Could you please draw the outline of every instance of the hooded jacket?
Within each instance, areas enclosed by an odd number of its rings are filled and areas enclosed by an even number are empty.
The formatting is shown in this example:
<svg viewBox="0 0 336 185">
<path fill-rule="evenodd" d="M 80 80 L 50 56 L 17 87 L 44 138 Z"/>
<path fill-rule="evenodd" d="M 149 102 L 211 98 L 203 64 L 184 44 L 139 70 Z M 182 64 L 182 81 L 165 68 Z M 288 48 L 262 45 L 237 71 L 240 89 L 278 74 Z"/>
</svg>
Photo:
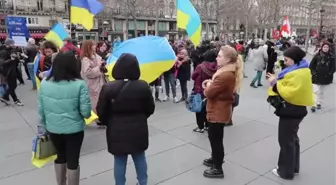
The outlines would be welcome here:
<svg viewBox="0 0 336 185">
<path fill-rule="evenodd" d="M 312 75 L 312 80 L 313 84 L 322 85 L 327 85 L 332 83 L 333 82 L 333 78 L 335 71 L 336 67 L 335 69 L 335 58 L 334 54 L 330 53 L 325 53 L 321 51 L 319 51 L 314 57 L 311 62 L 309 67 L 311 71 Z"/>
<path fill-rule="evenodd" d="M 144 80 L 139 80 L 140 76 L 140 71 L 139 64 L 136 57 L 130 54 L 122 54 L 115 64 L 112 71 L 112 75 L 115 81 L 109 82 L 104 85 L 100 93 L 97 108 L 97 114 L 102 124 L 107 126 L 106 134 L 108 147 L 109 152 L 114 155 L 121 155 L 137 153 L 145 151 L 148 147 L 148 129 L 147 120 L 154 112 L 155 106 L 152 94 L 149 86 Z"/>
<path fill-rule="evenodd" d="M 217 69 L 217 65 L 216 62 L 204 62 L 199 65 L 198 65 L 192 75 L 192 80 L 194 80 L 194 90 L 193 88 L 194 93 L 200 93 L 204 98 L 204 91 L 202 87 L 202 82 L 206 80 L 211 79 L 212 77 L 215 73 Z"/>
</svg>

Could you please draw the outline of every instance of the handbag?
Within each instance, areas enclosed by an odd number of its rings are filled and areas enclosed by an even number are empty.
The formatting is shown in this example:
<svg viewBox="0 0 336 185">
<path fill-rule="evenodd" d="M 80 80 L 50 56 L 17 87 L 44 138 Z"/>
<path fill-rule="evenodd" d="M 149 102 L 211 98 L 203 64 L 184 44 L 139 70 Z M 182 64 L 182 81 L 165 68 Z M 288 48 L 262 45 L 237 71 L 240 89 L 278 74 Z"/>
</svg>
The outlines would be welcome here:
<svg viewBox="0 0 336 185">
<path fill-rule="evenodd" d="M 56 150 L 52 141 L 49 134 L 44 134 L 46 135 L 37 136 L 36 147 L 34 158 L 37 159 L 43 159 L 49 157 L 50 157 L 57 154 Z"/>
<path fill-rule="evenodd" d="M 202 111 L 203 105 L 203 101 L 200 93 L 194 94 L 195 93 L 191 93 L 191 94 L 186 102 L 186 106 L 189 111 L 197 113 Z"/>
<path fill-rule="evenodd" d="M 234 93 L 233 96 L 234 94 L 234 101 L 232 105 L 233 107 L 237 107 L 239 104 L 239 99 L 240 97 L 238 93 Z"/>
</svg>

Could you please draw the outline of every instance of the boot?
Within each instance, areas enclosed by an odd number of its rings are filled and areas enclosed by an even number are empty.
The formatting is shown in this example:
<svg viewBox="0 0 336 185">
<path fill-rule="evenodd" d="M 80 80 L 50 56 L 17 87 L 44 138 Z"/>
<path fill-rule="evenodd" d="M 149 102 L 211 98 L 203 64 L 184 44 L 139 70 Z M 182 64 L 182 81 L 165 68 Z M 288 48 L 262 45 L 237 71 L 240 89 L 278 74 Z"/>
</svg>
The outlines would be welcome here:
<svg viewBox="0 0 336 185">
<path fill-rule="evenodd" d="M 56 164 L 55 162 L 54 166 L 56 175 L 56 180 L 58 185 L 66 185 L 66 166 L 65 162 L 64 164 Z"/>
<path fill-rule="evenodd" d="M 205 176 L 203 177 L 212 178 L 224 178 L 224 174 L 222 169 L 211 168 L 209 169 L 204 171 L 203 175 Z"/>
<path fill-rule="evenodd" d="M 80 171 L 79 166 L 77 170 L 73 170 L 67 169 L 67 184 L 70 185 L 79 185 L 80 177 Z"/>
</svg>

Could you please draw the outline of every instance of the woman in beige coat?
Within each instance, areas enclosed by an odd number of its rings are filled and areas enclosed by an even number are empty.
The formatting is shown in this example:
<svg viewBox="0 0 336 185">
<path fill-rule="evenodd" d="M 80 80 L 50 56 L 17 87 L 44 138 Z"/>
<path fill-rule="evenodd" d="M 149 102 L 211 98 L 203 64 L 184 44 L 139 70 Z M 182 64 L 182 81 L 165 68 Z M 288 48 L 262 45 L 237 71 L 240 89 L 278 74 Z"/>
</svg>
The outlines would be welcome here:
<svg viewBox="0 0 336 185">
<path fill-rule="evenodd" d="M 91 40 L 87 40 L 83 42 L 81 50 L 81 74 L 83 78 L 86 82 L 88 86 L 91 103 L 92 110 L 96 113 L 96 108 L 100 92 L 102 87 L 106 81 L 105 77 L 106 67 L 105 69 L 105 64 L 106 64 L 98 54 L 96 54 L 96 44 Z"/>
</svg>

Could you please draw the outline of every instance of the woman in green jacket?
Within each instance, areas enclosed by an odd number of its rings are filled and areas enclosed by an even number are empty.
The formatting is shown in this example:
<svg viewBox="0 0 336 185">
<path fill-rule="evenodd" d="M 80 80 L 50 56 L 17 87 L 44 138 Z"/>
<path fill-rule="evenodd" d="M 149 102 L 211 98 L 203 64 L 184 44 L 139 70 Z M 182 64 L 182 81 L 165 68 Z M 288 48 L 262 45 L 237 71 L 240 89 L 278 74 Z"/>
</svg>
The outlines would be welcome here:
<svg viewBox="0 0 336 185">
<path fill-rule="evenodd" d="M 76 59 L 72 52 L 58 53 L 53 63 L 52 70 L 49 76 L 42 81 L 40 89 L 38 93 L 38 111 L 41 123 L 44 125 L 46 130 L 49 134 L 57 152 L 57 158 L 55 161 L 55 165 L 56 177 L 58 185 L 65 185 L 67 180 L 69 185 L 79 185 L 79 160 L 80 152 L 84 136 L 85 123 L 84 118 L 89 118 L 91 113 L 91 105 L 89 97 L 88 88 L 84 80 L 81 79 L 80 71 L 76 64 Z"/>
</svg>

